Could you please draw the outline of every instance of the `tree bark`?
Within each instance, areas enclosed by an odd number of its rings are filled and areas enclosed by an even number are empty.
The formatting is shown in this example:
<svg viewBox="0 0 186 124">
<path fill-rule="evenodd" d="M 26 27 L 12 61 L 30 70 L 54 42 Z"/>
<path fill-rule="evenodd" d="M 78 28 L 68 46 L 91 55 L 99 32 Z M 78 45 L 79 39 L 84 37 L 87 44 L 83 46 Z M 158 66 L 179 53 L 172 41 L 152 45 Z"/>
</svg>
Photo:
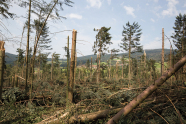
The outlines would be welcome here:
<svg viewBox="0 0 186 124">
<path fill-rule="evenodd" d="M 162 55 L 161 68 L 161 75 L 163 75 L 164 71 L 164 28 L 162 28 Z"/>
<path fill-rule="evenodd" d="M 68 109 L 69 102 L 68 98 L 69 86 L 69 57 L 70 59 L 69 54 L 69 35 L 67 38 L 67 86 L 66 99 L 66 108 Z"/>
<path fill-rule="evenodd" d="M 30 23 L 31 9 L 31 0 L 29 2 L 29 10 L 28 21 L 28 25 L 27 38 L 27 42 L 26 55 L 26 71 L 25 84 L 26 84 L 25 87 L 25 94 L 27 94 L 28 90 L 28 83 L 27 85 L 28 79 L 28 61 L 29 47 L 29 41 L 30 27 Z"/>
<path fill-rule="evenodd" d="M 127 105 L 122 109 L 113 117 L 106 123 L 109 124 L 115 124 L 116 121 L 117 123 L 120 118 L 122 114 L 123 115 L 125 116 L 130 112 L 142 102 L 150 95 L 158 88 L 168 79 L 176 72 L 182 67 L 183 67 L 186 62 L 186 56 L 184 56 L 181 60 L 176 63 L 173 68 L 168 69 L 168 71 L 163 74 L 160 78 L 156 80 L 154 84 L 151 85 L 145 90 L 135 98 Z"/>
<path fill-rule="evenodd" d="M 2 95 L 3 81 L 4 67 L 4 65 L 5 53 L 4 42 L 2 41 L 0 41 L 0 102 L 2 99 Z"/>
<path fill-rule="evenodd" d="M 68 98 L 71 103 L 73 102 L 73 95 L 74 81 L 74 74 L 75 60 L 75 56 L 76 42 L 76 37 L 77 31 L 75 30 L 73 30 L 72 46 L 71 51 L 71 59 L 70 74 L 70 80 L 69 89 Z"/>
</svg>

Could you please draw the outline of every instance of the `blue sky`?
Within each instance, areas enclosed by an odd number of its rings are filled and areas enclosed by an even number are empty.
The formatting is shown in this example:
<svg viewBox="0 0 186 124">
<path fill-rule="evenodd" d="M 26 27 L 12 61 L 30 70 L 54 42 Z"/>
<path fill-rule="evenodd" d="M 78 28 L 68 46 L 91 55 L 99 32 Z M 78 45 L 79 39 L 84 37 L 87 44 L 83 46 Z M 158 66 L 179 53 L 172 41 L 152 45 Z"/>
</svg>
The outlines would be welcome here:
<svg viewBox="0 0 186 124">
<path fill-rule="evenodd" d="M 62 16 L 64 16 L 68 19 L 62 19 L 61 21 L 53 22 L 49 20 L 48 24 L 49 24 L 50 29 L 49 29 L 51 33 L 65 30 L 77 30 L 77 40 L 85 40 L 83 41 L 77 41 L 77 48 L 78 56 L 87 55 L 93 54 L 92 49 L 92 45 L 94 44 L 95 38 L 97 32 L 93 31 L 94 27 L 98 29 L 104 26 L 107 27 L 111 27 L 110 33 L 112 37 L 111 41 L 114 43 L 110 45 L 110 49 L 115 48 L 119 48 L 118 44 L 121 42 L 122 36 L 123 25 L 125 26 L 128 21 L 131 23 L 136 22 L 141 25 L 142 33 L 141 37 L 140 42 L 144 49 L 154 49 L 161 48 L 162 45 L 161 42 L 162 37 L 161 32 L 163 27 L 166 34 L 169 38 L 174 31 L 173 29 L 175 18 L 179 13 L 186 14 L 186 0 L 122 0 L 71 0 L 74 2 L 73 7 L 63 6 L 64 10 L 59 13 Z M 22 18 L 10 19 L 7 20 L 0 17 L 1 21 L 7 28 L 12 34 L 4 30 L 1 25 L 0 28 L 3 32 L 2 32 L 6 37 L 0 35 L 1 40 L 5 40 L 5 46 L 6 52 L 17 54 L 16 49 L 20 47 L 19 43 L 20 44 L 23 25 L 26 19 Z M 42 51 L 45 52 L 55 52 L 62 55 L 60 57 L 64 59 L 65 51 L 62 47 L 66 46 L 67 38 L 68 34 L 72 38 L 72 33 L 73 32 L 69 31 L 54 34 L 49 36 L 52 37 L 52 43 L 51 43 L 53 50 L 49 51 Z M 28 7 L 24 9 L 12 3 L 12 7 L 10 7 L 10 11 L 13 12 L 19 16 L 25 16 L 28 9 Z M 23 40 L 23 44 L 21 46 L 24 49 L 26 49 L 26 31 L 25 31 Z M 170 48 L 170 44 L 168 40 L 165 40 L 165 48 Z M 33 47 L 33 41 L 34 35 L 31 35 L 31 41 L 30 46 Z M 31 16 L 32 20 L 36 18 L 36 16 L 32 14 Z M 6 40 L 6 38 L 13 38 L 13 40 Z M 51 57 L 51 54 L 48 56 Z M 70 42 L 72 41 L 70 38 Z"/>
</svg>

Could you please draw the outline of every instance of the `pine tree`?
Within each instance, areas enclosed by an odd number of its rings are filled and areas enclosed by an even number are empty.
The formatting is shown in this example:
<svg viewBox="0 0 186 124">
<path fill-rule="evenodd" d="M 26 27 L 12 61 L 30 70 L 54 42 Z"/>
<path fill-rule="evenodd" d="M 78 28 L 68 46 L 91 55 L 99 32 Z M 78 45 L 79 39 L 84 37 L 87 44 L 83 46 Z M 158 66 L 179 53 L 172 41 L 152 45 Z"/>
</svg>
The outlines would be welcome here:
<svg viewBox="0 0 186 124">
<path fill-rule="evenodd" d="M 173 38 L 173 42 L 176 47 L 177 47 L 177 51 L 175 52 L 179 53 L 177 55 L 179 54 L 180 57 L 179 58 L 184 56 L 186 53 L 186 44 L 185 46 L 186 42 L 186 14 L 182 15 L 181 12 L 176 18 L 174 25 L 176 25 L 172 28 L 174 29 L 174 33 L 171 37 Z"/>
<path fill-rule="evenodd" d="M 122 47 L 122 51 L 124 50 L 129 52 L 129 73 L 128 71 L 129 84 L 130 86 L 130 78 L 131 80 L 130 73 L 131 73 L 130 70 L 131 66 L 130 68 L 130 57 L 131 53 L 140 52 L 142 51 L 142 46 L 140 46 L 140 42 L 139 44 L 140 38 L 142 33 L 139 25 L 137 25 L 139 24 L 135 22 L 131 25 L 130 25 L 129 21 L 127 24 L 126 22 L 126 26 L 127 27 L 123 26 L 122 36 L 123 36 L 122 42 L 119 45 L 121 49 Z"/>
<path fill-rule="evenodd" d="M 24 52 L 26 52 L 22 49 L 18 48 L 16 52 L 18 52 L 18 57 L 15 58 L 17 58 L 17 62 L 21 65 L 23 65 L 24 61 Z"/>
</svg>

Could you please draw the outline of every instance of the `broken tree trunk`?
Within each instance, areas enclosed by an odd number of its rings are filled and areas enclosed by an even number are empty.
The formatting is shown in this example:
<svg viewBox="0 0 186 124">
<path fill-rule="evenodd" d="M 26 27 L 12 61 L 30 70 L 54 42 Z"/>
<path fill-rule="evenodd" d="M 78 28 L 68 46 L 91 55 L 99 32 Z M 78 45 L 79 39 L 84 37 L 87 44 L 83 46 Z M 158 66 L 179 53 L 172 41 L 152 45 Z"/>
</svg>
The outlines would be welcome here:
<svg viewBox="0 0 186 124">
<path fill-rule="evenodd" d="M 4 43 L 6 42 L 0 41 L 0 102 L 2 99 L 2 94 L 3 82 L 3 78 L 4 68 L 4 64 L 5 52 Z"/>
<path fill-rule="evenodd" d="M 75 57 L 76 43 L 76 39 L 77 31 L 73 29 L 72 35 L 73 37 L 72 38 L 72 42 L 71 55 L 71 59 L 70 74 L 70 79 L 68 93 L 69 91 L 68 96 L 68 98 L 71 103 L 73 102 L 73 95 L 74 81 L 74 77 L 75 71 L 74 73 L 75 61 Z"/>
<path fill-rule="evenodd" d="M 78 121 L 79 122 L 83 122 L 84 123 L 90 121 L 96 120 L 100 118 L 104 118 L 111 114 L 117 113 L 121 108 L 122 107 L 117 107 L 119 108 L 114 108 L 103 110 L 99 110 L 101 111 L 85 114 L 80 115 L 76 116 L 72 116 L 69 120 L 69 123 L 74 123 Z"/>
<path fill-rule="evenodd" d="M 176 63 L 173 68 L 169 68 L 168 71 L 163 74 L 160 78 L 156 80 L 154 84 L 151 85 L 145 90 L 135 98 L 127 105 L 122 109 L 113 117 L 106 123 L 108 124 L 115 124 L 120 119 L 121 115 L 124 115 L 125 116 L 130 112 L 142 102 L 150 95 L 159 87 L 168 79 L 176 72 L 182 67 L 183 67 L 186 62 L 186 56 L 184 56 L 181 60 Z"/>
</svg>

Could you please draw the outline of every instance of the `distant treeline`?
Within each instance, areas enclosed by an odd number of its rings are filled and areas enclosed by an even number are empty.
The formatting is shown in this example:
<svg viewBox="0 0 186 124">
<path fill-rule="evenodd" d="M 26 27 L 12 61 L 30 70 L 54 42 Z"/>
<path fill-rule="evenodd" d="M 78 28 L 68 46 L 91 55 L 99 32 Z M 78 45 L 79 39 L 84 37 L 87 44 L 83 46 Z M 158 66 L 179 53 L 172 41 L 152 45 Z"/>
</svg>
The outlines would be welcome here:
<svg viewBox="0 0 186 124">
<path fill-rule="evenodd" d="M 152 59 L 158 61 L 156 62 L 160 62 L 161 60 L 161 49 L 154 49 L 150 50 L 145 50 L 147 57 L 147 59 Z M 78 57 L 77 60 L 77 65 L 82 65 L 86 64 L 86 63 L 88 59 L 91 60 L 91 56 L 94 64 L 97 56 L 98 55 L 88 55 L 86 56 Z M 6 51 L 5 56 L 6 54 L 5 58 L 6 64 L 11 64 L 12 66 L 17 59 L 17 55 L 8 53 Z M 111 55 L 109 54 L 107 54 L 103 56 L 102 55 L 101 62 L 107 62 L 107 60 L 109 60 Z M 135 53 L 130 56 L 133 58 L 140 59 L 140 58 L 143 54 L 143 52 L 137 53 Z M 61 63 L 62 60 L 61 68 L 62 67 L 66 67 L 67 63 L 66 64 L 66 59 L 59 59 Z M 166 49 L 164 50 L 165 56 L 165 57 L 170 54 L 170 49 Z M 120 57 L 124 55 L 125 55 L 126 58 L 128 58 L 128 53 L 121 53 L 117 55 L 119 56 L 117 57 Z M 48 58 L 48 61 L 51 61 L 51 58 Z"/>
</svg>

